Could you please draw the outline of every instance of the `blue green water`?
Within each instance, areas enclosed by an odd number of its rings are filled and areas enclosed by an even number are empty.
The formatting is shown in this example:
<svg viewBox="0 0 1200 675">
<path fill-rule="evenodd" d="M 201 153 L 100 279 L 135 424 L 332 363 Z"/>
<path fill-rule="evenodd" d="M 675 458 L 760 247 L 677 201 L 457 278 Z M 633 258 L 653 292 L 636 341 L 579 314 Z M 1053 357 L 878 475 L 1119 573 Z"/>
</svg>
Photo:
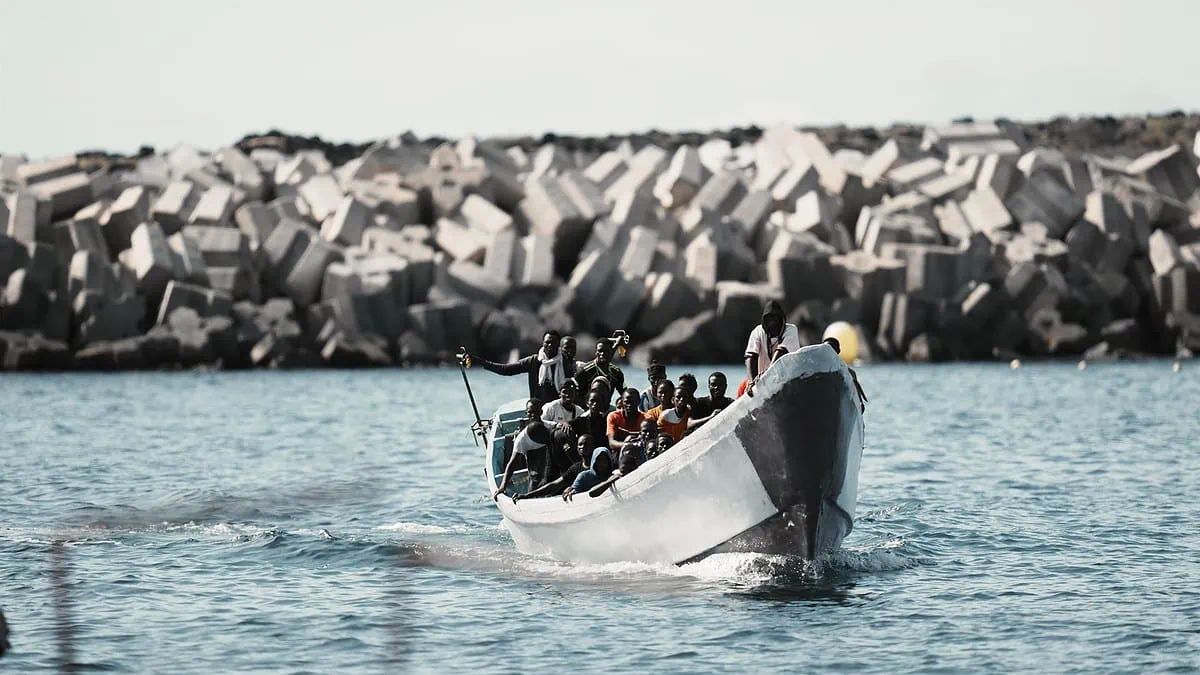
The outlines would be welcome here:
<svg viewBox="0 0 1200 675">
<path fill-rule="evenodd" d="M 1070 365 L 863 366 L 858 373 L 870 399 L 857 524 L 841 552 L 814 564 L 754 555 L 721 555 L 679 568 L 639 564 L 573 565 L 518 554 L 483 488 L 481 455 L 466 430 L 472 414 L 454 370 L 0 376 L 0 604 L 11 626 L 13 651 L 0 661 L 1 672 L 47 672 L 64 666 L 116 672 L 211 672 L 596 671 L 1115 672 L 1194 671 L 1200 667 L 1200 364 L 1174 374 L 1168 361 L 1076 367 Z M 485 409 L 520 395 L 525 380 L 473 373 L 476 394 Z"/>
</svg>

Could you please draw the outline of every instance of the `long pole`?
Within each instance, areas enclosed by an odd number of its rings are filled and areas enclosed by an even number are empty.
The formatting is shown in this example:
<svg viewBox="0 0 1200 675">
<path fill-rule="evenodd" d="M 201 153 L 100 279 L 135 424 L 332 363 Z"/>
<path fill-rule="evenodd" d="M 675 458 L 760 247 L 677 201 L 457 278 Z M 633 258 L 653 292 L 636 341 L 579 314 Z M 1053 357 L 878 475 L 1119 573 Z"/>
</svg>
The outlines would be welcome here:
<svg viewBox="0 0 1200 675">
<path fill-rule="evenodd" d="M 491 421 L 484 422 L 480 415 L 466 371 L 466 367 L 469 360 L 469 354 L 464 347 L 460 347 L 458 358 L 461 373 L 469 398 L 476 421 L 472 426 L 472 430 L 473 438 L 478 446 L 480 440 L 486 440 L 486 435 Z"/>
</svg>

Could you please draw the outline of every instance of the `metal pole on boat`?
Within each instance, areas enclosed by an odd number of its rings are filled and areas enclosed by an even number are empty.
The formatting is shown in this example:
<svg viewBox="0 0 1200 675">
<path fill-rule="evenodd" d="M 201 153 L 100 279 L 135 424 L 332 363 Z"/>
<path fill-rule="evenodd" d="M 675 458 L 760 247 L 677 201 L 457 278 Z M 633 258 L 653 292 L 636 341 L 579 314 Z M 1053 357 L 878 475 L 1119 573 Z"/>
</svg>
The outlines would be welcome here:
<svg viewBox="0 0 1200 675">
<path fill-rule="evenodd" d="M 470 356 L 465 347 L 460 347 L 457 357 L 461 374 L 466 388 L 476 421 L 472 426 L 473 437 L 477 446 L 480 439 L 486 438 L 486 433 L 490 425 L 490 419 L 487 423 L 481 418 L 466 371 L 466 369 L 470 362 Z"/>
</svg>

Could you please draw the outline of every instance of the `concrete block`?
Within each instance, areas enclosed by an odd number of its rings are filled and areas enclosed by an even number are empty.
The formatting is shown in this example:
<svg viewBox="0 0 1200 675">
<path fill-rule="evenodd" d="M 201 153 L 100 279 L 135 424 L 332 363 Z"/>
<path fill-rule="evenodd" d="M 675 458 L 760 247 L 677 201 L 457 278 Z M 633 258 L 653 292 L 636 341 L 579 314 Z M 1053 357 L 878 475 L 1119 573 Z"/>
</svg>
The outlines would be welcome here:
<svg viewBox="0 0 1200 675">
<path fill-rule="evenodd" d="M 468 227 L 490 235 L 513 229 L 513 221 L 511 216 L 486 199 L 476 194 L 472 194 L 465 198 L 458 211 L 458 219 Z"/>
<path fill-rule="evenodd" d="M 440 249 L 446 252 L 452 260 L 463 260 L 479 263 L 483 262 L 489 240 L 484 233 L 467 227 L 453 220 L 443 218 L 438 221 L 435 230 L 435 241 Z"/>
<path fill-rule="evenodd" d="M 288 276 L 317 233 L 313 228 L 298 221 L 285 219 L 278 224 L 261 248 L 267 267 L 267 279 L 271 281 L 279 291 L 283 291 Z"/>
<path fill-rule="evenodd" d="M 682 316 L 690 316 L 701 307 L 700 300 L 693 288 L 679 276 L 671 273 L 657 275 L 645 298 L 642 310 L 638 315 L 636 327 L 636 336 L 649 337 L 658 335 L 672 322 Z"/>
<path fill-rule="evenodd" d="M 771 193 L 765 190 L 754 190 L 747 193 L 733 210 L 730 215 L 730 219 L 736 224 L 746 243 L 753 245 L 757 242 L 761 228 L 774 209 L 774 201 Z"/>
<path fill-rule="evenodd" d="M 52 219 L 59 219 L 73 214 L 81 208 L 93 201 L 93 179 L 87 174 L 82 171 L 40 181 L 30 186 L 32 191 L 37 197 L 50 203 L 50 211 Z"/>
<path fill-rule="evenodd" d="M 235 146 L 227 146 L 217 151 L 215 159 L 223 174 L 228 177 L 237 188 L 244 192 L 247 198 L 253 200 L 261 200 L 265 193 L 265 181 L 261 171 L 256 163 L 248 156 Z"/>
<path fill-rule="evenodd" d="M 200 195 L 194 184 L 188 181 L 174 181 L 167 186 L 155 202 L 151 214 L 154 221 L 160 224 L 165 234 L 171 235 L 179 231 L 189 219 L 193 208 L 199 200 Z"/>
<path fill-rule="evenodd" d="M 361 243 L 362 235 L 369 222 L 370 214 L 368 207 L 353 196 L 347 195 L 339 203 L 336 209 L 324 220 L 320 233 L 322 237 L 328 241 L 348 246 L 355 246 Z"/>
<path fill-rule="evenodd" d="M 418 192 L 401 185 L 381 180 L 377 180 L 368 183 L 358 182 L 351 187 L 351 192 L 368 204 L 373 204 L 376 211 L 389 216 L 397 222 L 403 225 L 413 224 L 421 221 L 421 207 Z"/>
<path fill-rule="evenodd" d="M 303 199 L 298 194 L 288 197 L 281 197 L 271 201 L 267 204 L 268 208 L 274 212 L 279 220 L 289 219 L 308 224 L 315 224 L 319 222 L 313 218 L 311 210 Z"/>
<path fill-rule="evenodd" d="M 332 174 L 324 173 L 313 176 L 302 183 L 297 190 L 299 194 L 309 206 L 313 218 L 319 222 L 323 221 L 337 209 L 343 198 L 343 194 L 341 188 Z"/>
<path fill-rule="evenodd" d="M 616 270 L 610 278 L 606 294 L 601 297 L 602 304 L 598 316 L 593 317 L 602 332 L 607 333 L 616 330 L 629 330 L 646 294 L 645 290 L 644 279 L 640 277 L 629 277 Z"/>
<path fill-rule="evenodd" d="M 793 162 L 797 160 L 796 153 L 808 159 L 816 169 L 820 177 L 821 185 L 829 192 L 834 195 L 845 197 L 844 193 L 847 189 L 851 182 L 851 178 L 838 162 L 834 158 L 817 135 L 810 132 L 802 132 L 795 135 L 792 145 Z"/>
<path fill-rule="evenodd" d="M 973 232 L 960 202 L 949 201 L 941 205 L 934 207 L 934 212 L 938 222 L 938 228 L 946 239 L 948 243 L 956 245 L 969 239 Z"/>
<path fill-rule="evenodd" d="M 486 268 L 476 263 L 468 261 L 455 261 L 448 266 L 446 279 L 450 289 L 469 300 L 494 306 L 498 306 L 509 290 L 510 286 L 505 278 L 491 275 Z"/>
<path fill-rule="evenodd" d="M 211 267 L 240 267 L 251 268 L 253 264 L 248 239 L 239 229 L 230 227 L 189 225 L 181 232 L 187 237 L 193 240 L 207 265 Z"/>
<path fill-rule="evenodd" d="M 883 182 L 887 173 L 900 164 L 902 160 L 900 144 L 894 139 L 889 139 L 869 156 L 860 169 L 860 174 L 865 184 L 871 186 Z"/>
<path fill-rule="evenodd" d="M 124 295 L 104 303 L 95 313 L 80 323 L 77 344 L 83 346 L 99 341 L 124 339 L 141 334 L 140 326 L 145 310 L 145 305 L 141 299 L 132 295 Z"/>
<path fill-rule="evenodd" d="M 554 260 L 552 246 L 553 242 L 550 238 L 536 235 L 528 235 L 520 239 L 519 252 L 514 279 L 518 285 L 548 285 L 554 280 Z"/>
<path fill-rule="evenodd" d="M 885 178 L 892 193 L 897 195 L 905 192 L 917 190 L 921 185 L 945 175 L 943 168 L 942 161 L 935 157 L 926 157 L 894 167 L 885 174 Z"/>
<path fill-rule="evenodd" d="M 1179 204 L 1185 204 L 1200 188 L 1200 181 L 1195 160 L 1180 145 L 1173 145 L 1161 150 L 1146 153 L 1136 159 L 1126 167 L 1126 174 L 1137 176 L 1154 186 L 1156 191 Z M 1177 220 L 1180 216 L 1186 217 L 1186 211 L 1177 215 L 1169 216 L 1169 220 Z"/>
<path fill-rule="evenodd" d="M 901 355 L 907 352 L 912 341 L 919 335 L 935 329 L 938 323 L 937 306 L 929 300 L 903 293 L 888 292 L 883 295 L 880 305 L 879 326 L 876 332 L 886 348 L 895 354 Z"/>
<path fill-rule="evenodd" d="M 929 198 L 932 202 L 936 203 L 950 199 L 960 199 L 965 198 L 971 189 L 974 177 L 971 173 L 963 171 L 952 173 L 944 174 L 924 182 L 917 188 L 917 192 Z"/>
<path fill-rule="evenodd" d="M 1083 212 L 1083 202 L 1058 178 L 1052 172 L 1042 171 L 1029 176 L 1006 200 L 1005 205 L 1018 222 L 1034 221 L 1043 223 L 1052 237 L 1061 239 L 1073 223 Z"/>
<path fill-rule="evenodd" d="M 880 307 L 884 293 L 891 292 L 903 292 L 906 285 L 905 262 L 898 260 L 881 258 L 865 251 L 851 251 L 850 253 L 830 257 L 830 263 L 839 279 L 847 297 L 859 300 L 863 325 L 869 332 L 874 332 L 878 325 Z"/>
<path fill-rule="evenodd" d="M 268 238 L 280 219 L 278 212 L 259 201 L 250 201 L 239 207 L 234 213 L 234 222 L 238 229 L 248 238 L 251 248 L 257 250 L 262 243 Z"/>
<path fill-rule="evenodd" d="M 319 238 L 313 238 L 290 270 L 283 285 L 283 291 L 299 306 L 307 306 L 317 301 L 324 278 L 326 268 L 330 263 L 338 261 L 341 257 L 340 253 L 332 246 Z"/>
<path fill-rule="evenodd" d="M 722 171 L 713 174 L 705 183 L 691 202 L 691 208 L 719 214 L 729 214 L 745 196 L 747 192 L 747 188 L 740 174 L 730 171 Z"/>
<path fill-rule="evenodd" d="M 958 248 L 918 244 L 906 244 L 890 243 L 883 247 L 882 256 L 906 262 L 906 281 L 905 290 L 910 294 L 933 300 L 949 298 L 957 292 L 962 283 L 961 265 L 963 254 Z"/>
<path fill-rule="evenodd" d="M 608 215 L 612 210 L 605 198 L 601 189 L 587 178 L 579 171 L 572 170 L 563 173 L 559 178 L 559 183 L 563 191 L 574 206 L 576 210 L 585 221 L 591 221 Z"/>
<path fill-rule="evenodd" d="M 1169 233 L 1164 230 L 1156 230 L 1149 238 L 1149 252 L 1148 256 L 1156 276 L 1166 276 L 1174 269 L 1182 265 L 1183 257 L 1180 247 Z"/>
<path fill-rule="evenodd" d="M 7 235 L 19 241 L 30 244 L 36 241 L 37 216 L 38 200 L 34 193 L 22 190 L 14 193 L 7 198 L 7 217 L 5 221 Z"/>
<path fill-rule="evenodd" d="M 208 271 L 202 254 L 194 240 L 180 232 L 165 238 L 172 255 L 172 278 L 193 283 L 208 284 Z"/>
<path fill-rule="evenodd" d="M 721 281 L 716 285 L 717 305 L 717 317 L 721 324 L 734 333 L 749 333 L 761 320 L 762 308 L 768 300 L 783 300 L 783 295 L 781 290 L 768 284 L 753 284 L 735 281 Z"/>
<path fill-rule="evenodd" d="M 868 213 L 860 245 L 863 250 L 878 255 L 882 253 L 884 246 L 890 243 L 905 243 L 937 245 L 942 243 L 941 237 L 925 218 L 919 216 L 903 214 L 879 215 Z"/>
<path fill-rule="evenodd" d="M 685 145 L 678 148 L 672 157 L 665 171 L 657 177 L 653 191 L 654 195 L 664 207 L 673 208 L 688 204 L 698 192 L 708 175 L 708 171 L 702 163 L 698 151 L 694 147 Z"/>
<path fill-rule="evenodd" d="M 230 296 L 219 291 L 180 281 L 172 280 L 167 285 L 158 313 L 156 324 L 167 324 L 176 309 L 187 308 L 193 311 L 197 317 L 230 316 L 233 310 L 233 301 Z"/>
<path fill-rule="evenodd" d="M 118 253 L 130 247 L 132 234 L 135 228 L 150 219 L 151 199 L 150 192 L 141 186 L 132 186 L 122 191 L 109 207 L 106 217 L 101 220 L 101 225 L 106 242 L 111 253 Z"/>
<path fill-rule="evenodd" d="M 977 232 L 989 233 L 1008 228 L 1012 225 L 1012 219 L 1003 202 L 994 190 L 989 187 L 976 187 L 961 203 L 962 212 L 972 231 Z"/>
<path fill-rule="evenodd" d="M 618 178 L 627 171 L 627 165 L 620 154 L 610 151 L 602 154 L 583 170 L 583 175 L 598 186 L 603 191 L 607 191 Z"/>
<path fill-rule="evenodd" d="M 636 279 L 644 278 L 650 271 L 657 249 L 659 237 L 657 231 L 644 227 L 635 227 L 630 232 L 629 241 L 621 257 L 618 267 L 621 273 L 627 278 Z"/>
<path fill-rule="evenodd" d="M 30 281 L 47 291 L 57 290 L 59 262 L 53 247 L 45 243 L 35 242 L 26 244 L 27 258 L 25 269 Z"/>
<path fill-rule="evenodd" d="M 174 275 L 174 257 L 160 226 L 153 222 L 145 222 L 135 228 L 131 236 L 130 249 L 131 266 L 136 278 L 138 291 L 147 298 L 157 298 L 163 294 L 167 283 Z"/>
<path fill-rule="evenodd" d="M 796 200 L 793 213 L 785 220 L 784 226 L 787 231 L 795 233 L 810 233 L 825 242 L 832 243 L 838 226 L 837 218 L 840 206 L 835 199 L 827 196 L 819 190 L 814 190 L 804 194 Z"/>
<path fill-rule="evenodd" d="M 3 295 L 0 299 L 0 329 L 9 330 L 38 330 L 50 298 L 45 290 L 29 275 L 26 269 L 17 269 L 8 276 Z"/>
<path fill-rule="evenodd" d="M 74 155 L 68 155 L 63 157 L 34 162 L 26 162 L 19 164 L 15 167 L 15 175 L 18 183 L 28 187 L 54 179 L 73 174 L 78 172 L 78 158 Z"/>
<path fill-rule="evenodd" d="M 623 195 L 645 190 L 652 191 L 653 187 L 653 182 L 668 160 L 667 152 L 655 145 L 647 145 L 627 160 L 627 168 L 604 191 L 605 198 L 610 202 L 614 202 Z"/>
<path fill-rule="evenodd" d="M 71 221 L 59 222 L 54 225 L 55 241 L 55 246 L 58 252 L 60 262 L 65 264 L 69 262 L 77 251 L 89 251 L 95 253 L 102 261 L 111 262 L 112 258 L 99 225 L 90 221 Z"/>
<path fill-rule="evenodd" d="M 709 293 L 715 290 L 716 284 L 719 279 L 718 270 L 718 250 L 706 232 L 686 247 L 684 251 L 684 276 L 695 284 L 702 293 Z"/>
<path fill-rule="evenodd" d="M 1017 171 L 1014 161 L 1009 157 L 998 154 L 991 154 L 984 156 L 975 181 L 976 188 L 986 188 L 990 189 L 1003 200 L 1007 198 L 1012 188 L 1016 186 L 1015 175 Z"/>
<path fill-rule="evenodd" d="M 605 251 L 595 251 L 582 258 L 576 265 L 568 281 L 568 285 L 573 293 L 572 313 L 585 325 L 593 325 L 600 319 L 597 315 L 607 294 L 610 281 L 616 272 L 616 263 L 613 256 Z"/>
<path fill-rule="evenodd" d="M 188 217 L 189 224 L 212 226 L 227 226 L 234 211 L 234 194 L 232 188 L 222 185 L 216 185 L 209 188 L 202 193 Z"/>
</svg>

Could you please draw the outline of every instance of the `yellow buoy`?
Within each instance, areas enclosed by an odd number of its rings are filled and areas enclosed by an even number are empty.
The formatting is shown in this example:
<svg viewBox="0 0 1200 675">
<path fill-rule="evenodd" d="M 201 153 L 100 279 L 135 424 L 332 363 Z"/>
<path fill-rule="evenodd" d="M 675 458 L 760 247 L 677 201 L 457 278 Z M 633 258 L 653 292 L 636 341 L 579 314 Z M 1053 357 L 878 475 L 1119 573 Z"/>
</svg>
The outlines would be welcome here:
<svg viewBox="0 0 1200 675">
<path fill-rule="evenodd" d="M 824 332 L 822 339 L 833 338 L 839 342 L 841 359 L 848 364 L 852 364 L 857 360 L 859 348 L 857 330 L 848 322 L 840 321 L 829 325 Z"/>
</svg>

